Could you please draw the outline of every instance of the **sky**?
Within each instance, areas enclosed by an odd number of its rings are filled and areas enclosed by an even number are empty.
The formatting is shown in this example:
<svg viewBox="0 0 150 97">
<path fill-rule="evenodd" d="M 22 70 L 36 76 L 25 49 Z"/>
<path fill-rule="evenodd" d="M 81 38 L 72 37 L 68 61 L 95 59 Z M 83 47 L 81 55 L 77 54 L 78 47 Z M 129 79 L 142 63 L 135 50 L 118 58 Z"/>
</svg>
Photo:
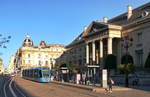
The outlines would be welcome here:
<svg viewBox="0 0 150 97">
<path fill-rule="evenodd" d="M 3 60 L 3 63 L 5 67 L 7 67 L 9 63 L 10 59 L 10 56 L 15 55 L 16 52 L 18 48 L 22 46 L 23 41 L 28 33 L 29 36 L 30 35 L 34 43 L 34 45 L 39 45 L 40 41 L 43 40 L 47 43 L 50 44 L 62 44 L 67 45 L 73 41 L 83 30 L 84 27 L 89 25 L 92 21 L 100 20 L 102 21 L 104 16 L 106 16 L 110 19 L 123 13 L 127 11 L 127 6 L 132 5 L 134 9 L 146 3 L 150 2 L 150 0 L 0 0 L 0 34 L 2 34 L 2 37 L 6 37 L 10 35 L 12 37 L 9 43 L 6 44 L 7 48 L 6 49 L 2 48 L 0 48 L 0 53 L 3 53 L 0 56 Z"/>
</svg>

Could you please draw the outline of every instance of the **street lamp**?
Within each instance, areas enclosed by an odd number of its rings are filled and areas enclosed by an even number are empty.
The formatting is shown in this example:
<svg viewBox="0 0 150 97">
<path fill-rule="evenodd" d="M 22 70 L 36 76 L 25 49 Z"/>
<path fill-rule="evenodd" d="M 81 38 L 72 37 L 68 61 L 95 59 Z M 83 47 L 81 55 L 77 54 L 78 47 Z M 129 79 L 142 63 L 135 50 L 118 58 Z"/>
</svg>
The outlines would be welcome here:
<svg viewBox="0 0 150 97">
<path fill-rule="evenodd" d="M 130 36 L 127 36 L 122 39 L 123 44 L 122 42 L 122 47 L 125 48 L 125 64 L 124 62 L 125 66 L 125 69 L 126 69 L 129 62 L 128 57 L 129 53 L 128 52 L 129 49 L 132 45 L 133 39 L 131 38 L 128 37 Z M 129 74 L 127 70 L 125 70 L 125 82 L 125 86 L 128 87 L 128 74 Z"/>
</svg>

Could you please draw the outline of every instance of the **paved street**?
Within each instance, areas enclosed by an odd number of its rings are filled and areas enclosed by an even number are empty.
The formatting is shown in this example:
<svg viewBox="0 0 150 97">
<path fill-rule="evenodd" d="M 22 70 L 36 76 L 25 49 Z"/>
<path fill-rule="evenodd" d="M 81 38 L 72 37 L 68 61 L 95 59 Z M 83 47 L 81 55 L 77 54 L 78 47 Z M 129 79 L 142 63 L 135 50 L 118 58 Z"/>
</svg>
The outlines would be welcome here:
<svg viewBox="0 0 150 97">
<path fill-rule="evenodd" d="M 29 97 L 29 95 L 25 92 L 24 92 L 18 87 L 14 81 L 14 78 L 9 76 L 4 76 L 0 75 L 0 97 Z"/>
<path fill-rule="evenodd" d="M 120 87 L 120 90 L 114 90 L 113 93 L 107 93 L 103 91 L 105 90 L 97 92 L 93 92 L 88 90 L 78 88 L 67 86 L 62 85 L 54 83 L 39 83 L 23 79 L 19 77 L 12 78 L 7 76 L 0 76 L 0 86 L 1 90 L 0 93 L 0 97 L 143 97 L 150 97 L 150 93 L 149 91 L 135 90 L 137 89 L 122 90 Z"/>
<path fill-rule="evenodd" d="M 19 85 L 25 89 L 25 91 L 29 91 L 29 93 L 36 97 L 135 97 L 133 96 L 138 97 L 142 97 L 142 96 L 146 97 L 150 97 L 150 92 L 143 91 L 139 90 L 132 89 L 128 90 L 123 90 L 117 91 L 119 90 L 112 92 L 114 93 L 106 93 L 103 91 L 98 92 L 94 92 L 87 90 L 76 88 L 71 87 L 67 86 L 60 85 L 53 83 L 39 83 L 27 80 L 25 80 L 21 78 L 16 78 L 16 81 L 18 84 Z"/>
</svg>

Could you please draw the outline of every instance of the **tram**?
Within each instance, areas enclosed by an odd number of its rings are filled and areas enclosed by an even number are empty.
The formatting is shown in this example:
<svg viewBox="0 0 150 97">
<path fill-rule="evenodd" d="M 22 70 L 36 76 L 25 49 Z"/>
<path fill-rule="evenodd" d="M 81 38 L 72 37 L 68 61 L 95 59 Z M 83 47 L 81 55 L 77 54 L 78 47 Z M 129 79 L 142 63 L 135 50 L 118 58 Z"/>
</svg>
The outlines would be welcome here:
<svg viewBox="0 0 150 97">
<path fill-rule="evenodd" d="M 44 83 L 52 81 L 51 80 L 51 75 L 50 68 L 46 67 L 37 67 L 33 68 L 27 69 L 22 70 L 22 77 L 26 79 L 31 80 L 38 82 L 43 82 Z"/>
</svg>

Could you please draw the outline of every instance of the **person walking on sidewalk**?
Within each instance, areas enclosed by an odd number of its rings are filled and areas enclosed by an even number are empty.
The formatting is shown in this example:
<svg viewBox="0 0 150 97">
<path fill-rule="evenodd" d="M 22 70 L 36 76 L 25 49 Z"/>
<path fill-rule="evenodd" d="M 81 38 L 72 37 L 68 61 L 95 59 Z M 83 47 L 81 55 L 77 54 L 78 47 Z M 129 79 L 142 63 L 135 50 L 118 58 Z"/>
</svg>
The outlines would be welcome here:
<svg viewBox="0 0 150 97">
<path fill-rule="evenodd" d="M 114 83 L 114 82 L 110 76 L 108 79 L 108 92 L 110 92 L 111 94 L 112 90 L 112 86 Z"/>
</svg>

